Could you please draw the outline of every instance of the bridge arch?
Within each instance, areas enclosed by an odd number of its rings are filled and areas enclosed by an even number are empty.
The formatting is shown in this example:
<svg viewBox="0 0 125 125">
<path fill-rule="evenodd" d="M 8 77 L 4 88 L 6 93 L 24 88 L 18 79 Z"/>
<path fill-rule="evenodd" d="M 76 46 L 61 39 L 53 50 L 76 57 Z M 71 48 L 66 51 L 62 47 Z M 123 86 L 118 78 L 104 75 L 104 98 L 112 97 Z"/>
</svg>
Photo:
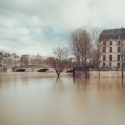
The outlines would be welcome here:
<svg viewBox="0 0 125 125">
<path fill-rule="evenodd" d="M 26 69 L 18 69 L 16 70 L 14 71 L 16 72 L 26 72 Z"/>
<path fill-rule="evenodd" d="M 45 71 L 50 70 L 46 68 L 44 69 L 40 69 L 36 72 L 47 72 Z"/>
<path fill-rule="evenodd" d="M 74 70 L 72 68 L 71 70 L 67 70 L 66 73 L 73 73 Z"/>
</svg>

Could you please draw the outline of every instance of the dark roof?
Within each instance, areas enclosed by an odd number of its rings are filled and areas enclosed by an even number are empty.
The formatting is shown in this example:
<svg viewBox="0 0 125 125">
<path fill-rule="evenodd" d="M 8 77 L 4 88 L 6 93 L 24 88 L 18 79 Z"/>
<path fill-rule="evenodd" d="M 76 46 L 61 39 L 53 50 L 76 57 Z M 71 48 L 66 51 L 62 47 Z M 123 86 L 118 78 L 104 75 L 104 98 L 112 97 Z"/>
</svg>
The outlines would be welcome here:
<svg viewBox="0 0 125 125">
<path fill-rule="evenodd" d="M 120 28 L 122 29 L 114 29 L 102 30 L 104 31 L 100 34 L 99 39 L 100 40 L 104 40 L 117 39 L 125 39 L 125 28 Z"/>
</svg>

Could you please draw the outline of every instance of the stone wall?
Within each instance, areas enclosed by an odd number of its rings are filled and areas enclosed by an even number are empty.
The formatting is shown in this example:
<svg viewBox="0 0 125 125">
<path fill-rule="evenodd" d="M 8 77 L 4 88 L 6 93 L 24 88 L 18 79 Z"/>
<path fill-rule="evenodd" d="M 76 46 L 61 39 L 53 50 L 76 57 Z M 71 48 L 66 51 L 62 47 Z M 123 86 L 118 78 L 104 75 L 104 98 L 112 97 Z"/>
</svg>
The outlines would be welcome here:
<svg viewBox="0 0 125 125">
<path fill-rule="evenodd" d="M 6 72 L 7 70 L 7 68 L 1 67 L 0 68 L 0 72 Z"/>
<path fill-rule="evenodd" d="M 105 77 L 109 78 L 113 78 L 122 77 L 122 71 L 118 70 L 120 71 L 109 71 L 111 70 L 108 71 L 104 70 L 106 71 L 103 70 L 99 71 L 95 70 L 91 70 L 87 72 L 87 75 L 90 77 L 96 77 L 96 78 L 100 77 L 107 78 Z M 85 76 L 84 72 L 80 71 L 77 71 L 76 69 L 75 74 L 76 78 L 78 76 Z M 125 76 L 125 70 L 124 72 L 124 78 Z"/>
<path fill-rule="evenodd" d="M 89 71 L 89 76 L 92 77 L 100 77 L 98 76 L 103 77 L 121 77 L 122 76 L 122 72 L 120 71 Z M 125 71 L 124 73 L 124 78 L 125 76 Z"/>
</svg>

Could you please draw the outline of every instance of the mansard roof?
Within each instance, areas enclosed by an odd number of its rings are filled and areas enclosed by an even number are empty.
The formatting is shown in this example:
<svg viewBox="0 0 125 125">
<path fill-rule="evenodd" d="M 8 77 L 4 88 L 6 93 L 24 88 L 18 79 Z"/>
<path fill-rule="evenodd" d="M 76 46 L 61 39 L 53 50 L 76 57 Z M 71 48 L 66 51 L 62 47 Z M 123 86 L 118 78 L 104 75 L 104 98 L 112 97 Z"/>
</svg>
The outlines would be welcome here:
<svg viewBox="0 0 125 125">
<path fill-rule="evenodd" d="M 99 41 L 104 40 L 114 40 L 112 39 L 116 40 L 119 39 L 117 40 L 125 39 L 125 28 L 120 28 L 122 29 L 113 29 L 103 30 L 103 31 L 100 35 L 99 37 Z"/>
</svg>

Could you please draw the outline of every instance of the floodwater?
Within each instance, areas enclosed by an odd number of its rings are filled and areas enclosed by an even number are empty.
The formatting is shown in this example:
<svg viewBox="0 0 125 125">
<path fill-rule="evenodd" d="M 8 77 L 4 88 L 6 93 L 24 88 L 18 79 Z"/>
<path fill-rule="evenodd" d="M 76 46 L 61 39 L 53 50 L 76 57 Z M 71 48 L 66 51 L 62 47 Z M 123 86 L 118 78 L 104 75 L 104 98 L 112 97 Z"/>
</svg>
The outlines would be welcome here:
<svg viewBox="0 0 125 125">
<path fill-rule="evenodd" d="M 80 78 L 74 79 L 69 75 L 64 74 L 59 80 L 56 79 L 56 75 L 53 73 L 1 73 L 0 76 L 0 125 L 125 125 L 125 83 L 122 83 L 120 78 L 115 79 L 103 78 L 99 79 L 95 78 L 88 79 Z"/>
</svg>

